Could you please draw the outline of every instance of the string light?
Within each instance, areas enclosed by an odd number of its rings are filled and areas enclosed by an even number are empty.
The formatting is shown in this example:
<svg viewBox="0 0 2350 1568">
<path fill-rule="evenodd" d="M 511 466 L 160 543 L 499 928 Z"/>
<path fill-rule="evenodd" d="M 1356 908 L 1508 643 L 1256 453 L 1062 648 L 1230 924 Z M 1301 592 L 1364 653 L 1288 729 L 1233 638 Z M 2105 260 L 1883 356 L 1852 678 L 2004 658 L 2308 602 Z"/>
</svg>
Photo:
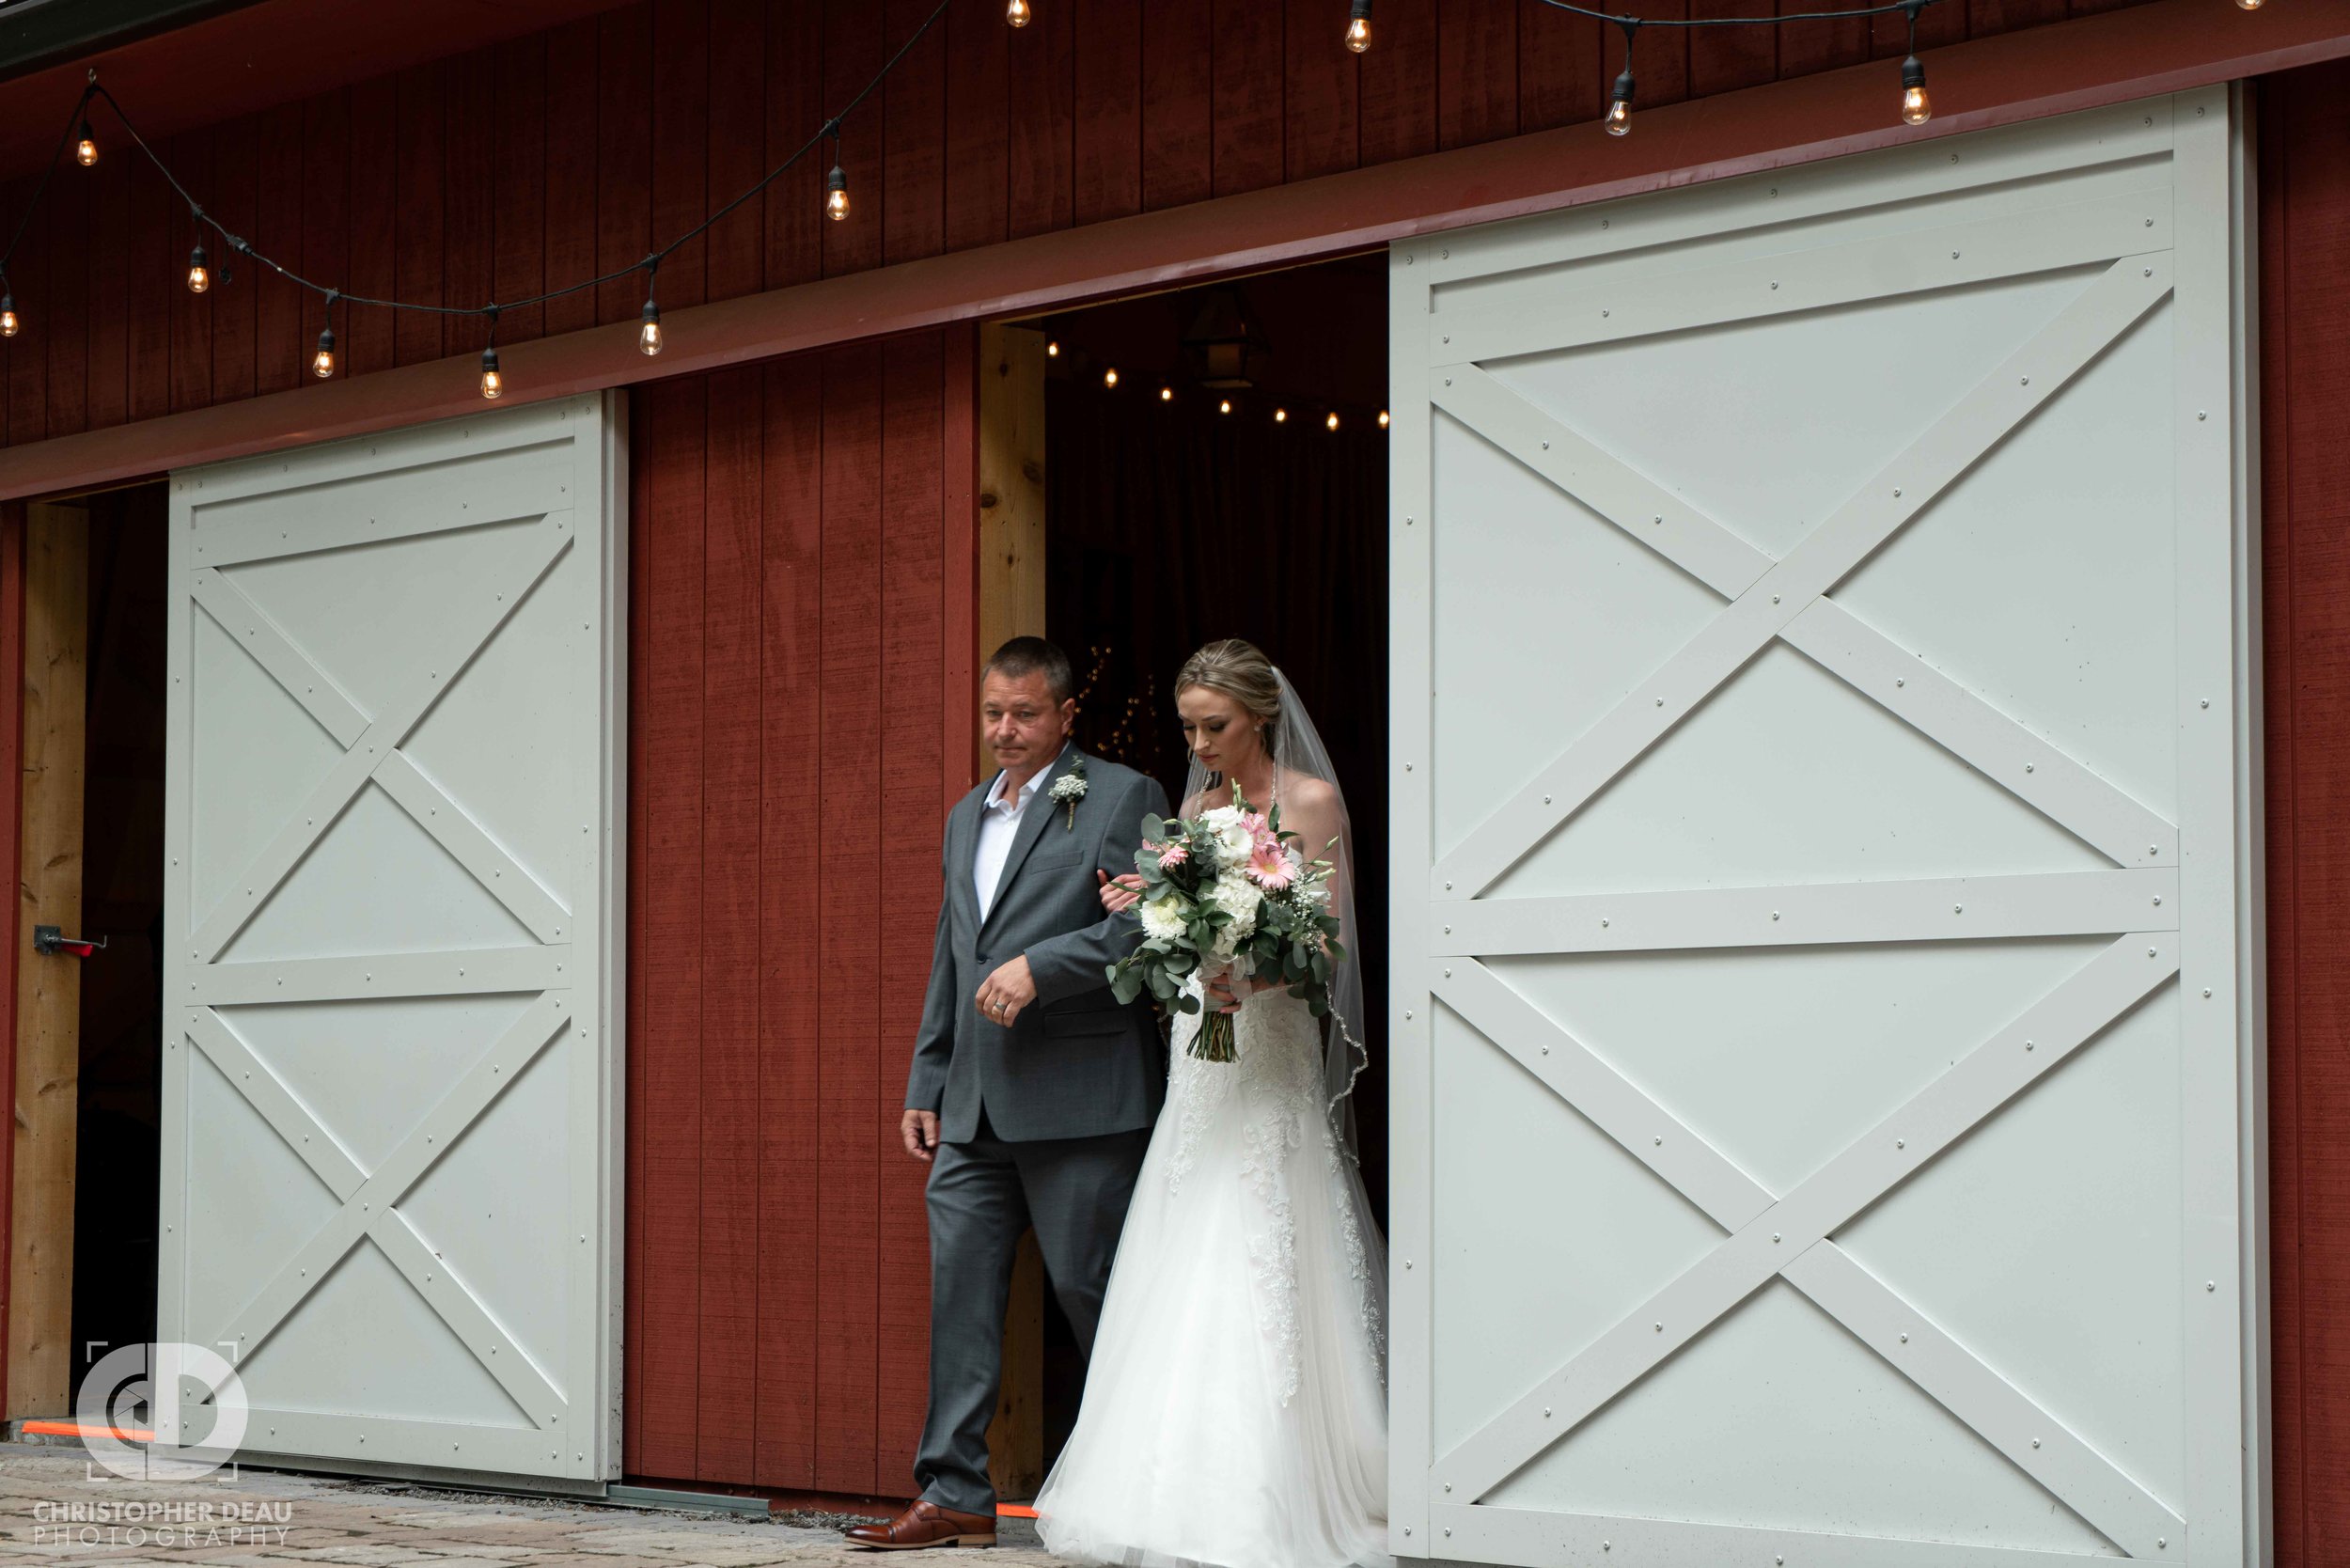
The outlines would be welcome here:
<svg viewBox="0 0 2350 1568">
<path fill-rule="evenodd" d="M 1325 421 L 1326 429 L 1335 433 L 1339 430 L 1340 422 L 1339 415 L 1335 412 L 1331 412 L 1327 416 Z"/>
<path fill-rule="evenodd" d="M 1274 415 L 1275 423 L 1285 423 L 1288 417 L 1286 408 L 1277 408 Z"/>
<path fill-rule="evenodd" d="M 1119 382 L 1119 372 L 1114 367 L 1104 370 L 1104 384 L 1105 388 L 1115 388 Z"/>
<path fill-rule="evenodd" d="M 1919 12 L 1941 0 L 1889 0 L 1884 4 L 1837 10 L 1789 11 L 1775 15 L 1648 19 L 1611 13 L 1566 0 L 1541 0 L 1543 5 L 1570 14 L 1617 25 L 1623 33 L 1625 47 L 1623 69 L 1615 80 L 1603 124 L 1608 133 L 1620 136 L 1629 133 L 1635 83 L 1632 55 L 1636 33 L 1643 25 L 1678 28 L 1755 25 L 1779 26 L 1809 22 L 1849 22 L 1899 12 L 1907 18 L 1910 48 L 1903 65 L 1902 120 L 1910 125 L 1921 125 L 1931 118 L 1931 103 L 1925 89 L 1923 67 L 1916 53 L 1916 23 Z M 2256 8 L 2263 0 L 2237 0 L 2245 8 Z"/>
<path fill-rule="evenodd" d="M 1377 424 L 1383 431 L 1390 426 L 1390 416 L 1387 410 L 1382 409 L 1377 416 Z"/>
<path fill-rule="evenodd" d="M 2264 0 L 2235 0 L 2240 8 L 2249 11 L 2261 8 Z"/>
<path fill-rule="evenodd" d="M 1628 19 L 1621 23 L 1625 46 L 1623 69 L 1615 81 L 1611 94 L 1611 102 L 1604 121 L 1605 129 L 1610 135 L 1622 136 L 1628 133 L 1635 82 L 1632 67 L 1632 51 L 1639 22 Z"/>
<path fill-rule="evenodd" d="M 1904 61 L 1903 75 L 1902 118 L 1907 125 L 1921 125 L 1931 118 L 1931 105 L 1926 86 L 1922 64 L 1914 54 Z"/>
<path fill-rule="evenodd" d="M 1219 415 L 1230 415 L 1232 411 L 1232 405 L 1230 399 L 1219 400 Z"/>
<path fill-rule="evenodd" d="M 1924 69 L 1916 53 L 1916 34 L 1918 16 L 1927 0 L 1909 0 L 1906 8 L 1908 49 L 1902 69 L 1902 86 L 1901 118 L 1904 123 L 1913 126 L 1921 125 L 1931 118 L 1931 105 L 1926 88 Z"/>
<path fill-rule="evenodd" d="M 1610 134 L 1627 134 L 1634 94 L 1632 42 L 1640 25 L 1687 27 L 1849 22 L 1900 11 L 1908 21 L 1911 48 L 1902 66 L 1902 118 L 1910 125 L 1924 124 L 1933 112 L 1914 39 L 1918 14 L 1941 0 L 1900 0 L 1855 8 L 1740 16 L 1646 20 L 1595 9 L 1570 0 L 1541 0 L 1551 8 L 1617 25 L 1626 38 L 1623 69 L 1616 79 L 1604 126 Z M 779 179 L 827 139 L 833 143 L 834 161 L 825 181 L 824 211 L 833 221 L 846 221 L 850 212 L 847 179 L 840 158 L 842 118 L 866 102 L 943 17 L 950 0 L 941 0 L 856 95 L 807 142 L 746 190 L 639 263 L 508 303 L 533 306 L 580 290 L 614 282 L 641 268 L 650 276 L 660 259 L 700 235 Z M 189 206 L 198 235 L 188 259 L 187 284 L 193 293 L 208 292 L 214 280 L 201 232 L 210 226 L 233 254 L 247 256 L 299 288 L 326 296 L 329 310 L 344 295 L 262 255 L 207 213 L 134 128 L 94 68 L 61 133 L 49 169 L 53 173 L 70 147 L 81 166 L 95 166 L 101 152 L 86 110 L 93 100 L 103 100 L 134 147 Z M 24 324 L 5 286 L 7 267 L 39 205 L 49 177 L 44 174 L 0 258 L 0 337 L 17 337 Z M 478 313 L 494 324 L 499 306 L 461 307 L 382 298 L 359 298 L 349 302 L 397 311 L 424 311 L 446 317 Z M 1371 0 L 1351 0 L 1344 46 L 1360 55 L 1371 43 Z M 657 305 L 649 287 L 638 337 L 640 352 L 658 354 L 664 341 Z M 485 399 L 502 397 L 504 386 L 494 342 L 482 352 L 481 391 Z M 316 374 L 330 378 L 337 367 L 331 323 L 323 328 L 310 364 Z M 1006 20 L 1013 27 L 1025 26 L 1034 18 L 1029 0 L 1007 0 Z M 2236 0 L 2245 10 L 2259 9 L 2264 0 Z M 1060 357 L 1060 344 L 1047 343 L 1047 356 Z M 1104 386 L 1116 387 L 1117 371 L 1105 373 Z M 1276 423 L 1286 423 L 1286 409 L 1275 410 Z M 217 281 L 232 282 L 226 264 Z M 1218 412 L 1230 414 L 1232 404 L 1224 399 Z M 1382 410 L 1379 426 L 1388 428 L 1388 415 Z M 1161 398 L 1171 402 L 1171 387 Z"/>
<path fill-rule="evenodd" d="M 654 295 L 653 285 L 657 274 L 658 257 L 648 260 L 648 294 L 640 314 L 640 328 L 638 336 L 638 349 L 647 356 L 658 356 L 664 346 L 663 331 L 660 322 L 660 313 Z"/>
<path fill-rule="evenodd" d="M 1159 396 L 1162 402 L 1171 402 L 1173 396 L 1172 387 L 1163 386 Z"/>
<path fill-rule="evenodd" d="M 326 303 L 325 319 L 310 366 L 313 372 L 319 379 L 332 379 L 336 368 L 335 337 L 332 328 L 332 309 L 338 296 L 330 290 Z"/>
</svg>

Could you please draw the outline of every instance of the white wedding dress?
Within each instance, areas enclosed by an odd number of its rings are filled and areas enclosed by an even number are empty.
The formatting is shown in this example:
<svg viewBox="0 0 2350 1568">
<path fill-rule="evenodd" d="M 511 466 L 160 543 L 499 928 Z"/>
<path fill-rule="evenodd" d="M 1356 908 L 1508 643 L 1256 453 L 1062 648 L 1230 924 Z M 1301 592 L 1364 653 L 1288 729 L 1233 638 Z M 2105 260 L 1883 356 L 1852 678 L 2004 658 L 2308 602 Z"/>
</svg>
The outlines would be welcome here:
<svg viewBox="0 0 2350 1568">
<path fill-rule="evenodd" d="M 1195 1059 L 1186 1048 L 1205 1014 L 1177 1015 L 1168 1088 L 1121 1235 L 1076 1427 L 1037 1501 L 1042 1541 L 1058 1558 L 1126 1568 L 1335 1568 L 1392 1563 L 1386 1549 L 1386 1427 L 1384 1379 L 1384 1250 L 1357 1172 L 1326 1115 L 1323 1025 L 1278 987 L 1247 997 L 1236 1017 L 1236 1062 Z"/>
</svg>

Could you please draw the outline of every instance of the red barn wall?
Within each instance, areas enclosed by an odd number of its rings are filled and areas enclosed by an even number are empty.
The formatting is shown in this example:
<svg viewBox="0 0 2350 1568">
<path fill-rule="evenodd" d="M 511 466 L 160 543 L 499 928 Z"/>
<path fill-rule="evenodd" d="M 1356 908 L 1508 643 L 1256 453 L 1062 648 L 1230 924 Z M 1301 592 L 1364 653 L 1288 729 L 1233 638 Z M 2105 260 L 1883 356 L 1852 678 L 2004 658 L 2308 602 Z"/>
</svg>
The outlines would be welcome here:
<svg viewBox="0 0 2350 1568">
<path fill-rule="evenodd" d="M 2261 82 L 2259 173 L 2269 1029 L 2270 1221 L 2276 1544 L 2280 1568 L 2317 1568 L 2350 1560 L 2350 64 L 2340 63 L 2273 76 Z"/>
<path fill-rule="evenodd" d="M 941 893 L 938 837 L 947 808 L 973 784 L 973 338 L 967 327 L 652 384 L 633 404 L 625 1468 L 634 1474 L 838 1493 L 908 1495 L 927 1383 L 928 1253 L 921 1175 L 895 1136 Z"/>
<path fill-rule="evenodd" d="M 856 215 L 842 225 L 822 219 L 822 151 L 661 267 L 660 298 L 687 306 L 1595 118 L 1621 59 L 1602 25 L 1528 0 L 1398 0 L 1378 16 L 1376 46 L 1359 58 L 1342 49 L 1340 0 L 1049 0 L 1025 30 L 1004 25 L 1001 0 L 958 0 L 846 130 L 841 149 Z M 469 306 L 626 267 L 756 181 L 862 86 L 931 9 L 931 0 L 822 8 L 799 0 L 650 0 L 169 138 L 162 152 L 221 221 L 290 267 L 356 293 Z M 88 170 L 62 169 L 9 270 L 25 331 L 6 343 L 0 439 L 15 445 L 296 387 L 322 320 L 321 301 L 254 267 L 199 297 L 182 283 L 194 234 L 186 207 L 125 147 Z M 1903 53 L 1901 17 L 1865 22 L 1644 34 L 1637 71 L 1643 108 Z M 352 374 L 478 349 L 480 321 L 358 311 L 334 323 Z M 1920 43 L 1945 44 L 2107 9 L 2129 0 L 1944 0 L 1920 18 Z M 507 315 L 497 334 L 506 342 L 634 318 L 645 295 L 638 276 Z M 1653 14 L 1751 12 L 1763 0 L 1660 0 Z M 34 191 L 29 178 L 0 189 L 0 232 L 11 232 Z"/>
</svg>

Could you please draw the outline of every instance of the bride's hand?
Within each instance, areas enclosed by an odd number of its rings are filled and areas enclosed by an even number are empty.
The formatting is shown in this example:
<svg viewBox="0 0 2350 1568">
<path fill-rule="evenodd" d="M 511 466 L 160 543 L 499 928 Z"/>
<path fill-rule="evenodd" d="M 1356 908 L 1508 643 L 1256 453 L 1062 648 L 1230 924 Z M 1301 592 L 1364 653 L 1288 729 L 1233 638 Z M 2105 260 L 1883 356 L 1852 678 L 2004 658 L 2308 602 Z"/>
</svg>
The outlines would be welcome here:
<svg viewBox="0 0 2350 1568">
<path fill-rule="evenodd" d="M 1105 911 L 1112 914 L 1122 912 L 1139 901 L 1142 880 L 1138 874 L 1129 873 L 1112 880 L 1104 871 L 1097 870 L 1099 895 Z"/>
<path fill-rule="evenodd" d="M 1236 1012 L 1246 996 L 1253 996 L 1280 983 L 1278 980 L 1268 980 L 1252 975 L 1247 979 L 1243 989 L 1235 992 L 1232 972 L 1229 968 L 1204 982 L 1203 989 L 1207 1000 L 1220 1011 Z"/>
</svg>

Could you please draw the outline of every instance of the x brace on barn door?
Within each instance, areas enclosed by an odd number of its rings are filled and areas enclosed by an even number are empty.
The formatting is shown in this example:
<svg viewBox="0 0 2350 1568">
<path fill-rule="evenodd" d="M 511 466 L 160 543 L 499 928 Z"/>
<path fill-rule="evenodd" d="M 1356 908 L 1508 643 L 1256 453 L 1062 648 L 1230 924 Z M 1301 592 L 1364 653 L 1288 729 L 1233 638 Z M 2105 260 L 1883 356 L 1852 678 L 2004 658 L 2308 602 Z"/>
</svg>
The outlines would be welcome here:
<svg viewBox="0 0 2350 1568">
<path fill-rule="evenodd" d="M 2169 254 L 2106 254 L 2105 268 L 2084 290 L 1782 557 L 1771 558 L 1465 361 L 1437 365 L 1430 401 L 1609 523 L 1730 601 L 1709 624 L 1435 864 L 1427 925 L 1440 969 L 1434 994 L 1729 1233 L 1712 1251 L 1434 1463 L 1432 1472 L 1446 1536 L 1484 1511 L 1469 1507 L 1776 1278 L 1783 1278 L 2123 1550 L 2154 1558 L 2185 1539 L 2180 1516 L 1841 1249 L 1830 1235 L 2006 1105 L 2177 974 L 2177 826 L 1850 614 L 1826 595 L 2170 293 Z M 2119 939 L 1788 1192 L 1773 1193 L 1478 962 L 1506 952 L 1615 952 L 1682 948 L 2089 934 Z M 1783 641 L 2123 868 L 2099 871 L 1535 898 L 1480 896 L 1777 638 Z M 1448 337 L 1480 340 L 1472 312 L 1447 316 Z M 2063 264 L 2000 257 L 1994 274 Z"/>
<path fill-rule="evenodd" d="M 396 1206 L 575 1017 L 566 970 L 570 910 L 400 748 L 572 545 L 571 514 L 556 510 L 525 523 L 505 575 L 469 585 L 447 646 L 405 677 L 381 713 L 369 719 L 310 654 L 295 643 L 218 567 L 285 555 L 284 546 L 254 538 L 243 551 L 210 547 L 211 564 L 194 573 L 191 597 L 345 750 L 342 757 L 260 849 L 194 933 L 185 1035 L 333 1195 L 340 1206 L 228 1320 L 196 1338 L 230 1347 L 238 1360 L 256 1353 L 363 1239 L 374 1245 L 540 1432 L 560 1424 L 569 1400 Z M 539 946 L 223 964 L 219 956 L 372 780 L 537 938 Z M 526 1009 L 373 1168 L 368 1170 L 214 1010 L 223 1005 L 531 993 Z M 314 549 L 347 541 L 326 527 L 315 532 Z M 467 1462 L 460 1440 L 446 1463 Z"/>
<path fill-rule="evenodd" d="M 1578 441 L 1605 482 L 1586 489 L 1568 463 L 1525 448 L 1531 431 L 1564 429 L 1516 400 L 1474 366 L 1444 367 L 1432 400 L 1666 558 L 1731 597 L 1708 626 L 1437 864 L 1441 890 L 1479 895 L 1682 720 L 1775 637 L 1778 636 L 2123 865 L 2175 861 L 2176 829 L 1953 683 L 1932 679 L 1920 664 L 1835 605 L 1825 596 L 2170 292 L 2166 255 L 2118 260 L 2034 337 L 2021 347 L 1784 557 L 1771 562 L 1710 520 L 1657 493 L 1655 512 L 1627 511 L 1626 492 L 1648 483 Z M 2026 755 L 2051 761 L 2049 788 L 2024 766 Z M 1486 431 L 1478 416 L 1505 407 L 1517 417 Z M 1904 701 L 1912 675 L 1927 701 Z"/>
<path fill-rule="evenodd" d="M 533 524 L 535 538 L 517 579 L 479 592 L 445 663 L 407 672 L 407 688 L 369 722 L 310 656 L 286 637 L 251 601 L 212 568 L 198 572 L 194 597 L 346 750 L 345 755 L 255 857 L 195 933 L 196 961 L 212 964 L 365 785 L 373 779 L 542 942 L 558 938 L 567 911 L 399 748 L 439 698 L 569 545 L 568 516 L 556 511 Z"/>
</svg>

